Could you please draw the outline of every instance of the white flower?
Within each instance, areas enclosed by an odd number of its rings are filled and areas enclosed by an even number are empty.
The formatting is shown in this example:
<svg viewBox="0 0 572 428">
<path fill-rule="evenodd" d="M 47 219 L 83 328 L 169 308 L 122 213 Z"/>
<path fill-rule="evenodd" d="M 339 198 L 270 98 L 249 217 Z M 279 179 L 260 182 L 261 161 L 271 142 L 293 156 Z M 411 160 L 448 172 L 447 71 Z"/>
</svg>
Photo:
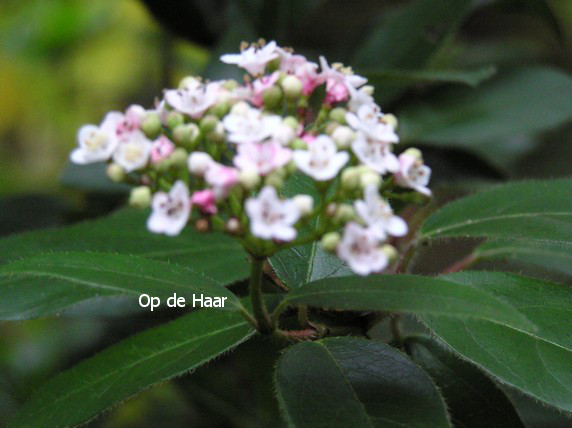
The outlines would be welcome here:
<svg viewBox="0 0 572 428">
<path fill-rule="evenodd" d="M 212 161 L 209 166 L 204 175 L 205 181 L 211 186 L 217 200 L 225 198 L 233 187 L 239 182 L 239 173 L 237 169 Z"/>
<path fill-rule="evenodd" d="M 344 68 L 335 65 L 331 68 L 324 56 L 320 56 L 319 59 L 322 73 L 325 79 L 330 79 L 336 83 L 343 83 L 349 90 L 349 87 L 357 88 L 367 83 L 367 79 L 361 76 L 354 74 L 350 67 Z"/>
<path fill-rule="evenodd" d="M 349 154 L 344 151 L 338 152 L 336 145 L 332 139 L 325 135 L 320 135 L 314 141 L 310 143 L 308 150 L 295 150 L 293 156 L 295 162 L 298 168 L 306 174 L 319 181 L 326 181 L 334 178 L 340 170 L 349 160 Z"/>
<path fill-rule="evenodd" d="M 358 109 L 357 114 L 350 112 L 346 113 L 346 120 L 351 127 L 366 134 L 368 138 L 388 143 L 397 143 L 399 139 L 393 127 L 386 123 L 381 122 L 380 120 L 383 116 L 378 105 L 373 103 L 363 105 Z"/>
<path fill-rule="evenodd" d="M 113 161 L 120 166 L 127 172 L 131 172 L 135 170 L 140 169 L 147 165 L 153 144 L 150 140 L 148 140 L 142 132 L 137 132 L 132 134 L 128 140 L 120 141 L 113 155 Z"/>
<path fill-rule="evenodd" d="M 380 141 L 371 139 L 362 132 L 358 132 L 357 136 L 351 146 L 352 150 L 360 161 L 362 163 L 380 174 L 384 174 L 387 172 L 396 172 L 399 168 L 399 162 L 396 156 L 392 153 L 390 144 Z"/>
<path fill-rule="evenodd" d="M 223 120 L 224 127 L 229 133 L 228 140 L 235 143 L 256 142 L 260 142 L 272 135 L 281 122 L 281 117 L 276 115 L 263 115 L 261 111 L 255 108 L 247 107 L 238 104 Z"/>
<path fill-rule="evenodd" d="M 262 143 L 245 143 L 238 145 L 237 154 L 233 160 L 234 165 L 242 171 L 251 170 L 261 175 L 265 175 L 276 169 L 285 165 L 291 160 L 291 150 L 284 147 L 277 141 L 270 141 Z"/>
<path fill-rule="evenodd" d="M 387 235 L 399 237 L 407 234 L 408 227 L 405 221 L 398 216 L 394 215 L 389 203 L 381 198 L 378 193 L 377 186 L 367 186 L 364 193 L 364 200 L 358 200 L 354 202 L 354 206 L 357 213 L 366 224 L 377 239 L 382 240 L 386 239 Z"/>
<path fill-rule="evenodd" d="M 292 241 L 296 236 L 296 230 L 293 226 L 298 220 L 300 216 L 298 208 L 295 202 L 291 200 L 280 200 L 274 187 L 270 186 L 265 186 L 256 198 L 250 198 L 245 201 L 245 208 L 250 220 L 250 229 L 252 234 L 257 237 L 263 239 L 276 239 L 282 241 Z"/>
<path fill-rule="evenodd" d="M 286 73 L 292 74 L 296 72 L 298 68 L 304 66 L 308 62 L 306 58 L 302 55 L 295 54 L 284 49 L 280 47 L 276 47 L 276 51 L 280 57 L 280 70 Z"/>
<path fill-rule="evenodd" d="M 186 225 L 190 215 L 191 209 L 191 205 L 188 188 L 182 181 L 177 181 L 168 193 L 164 192 L 158 192 L 153 196 L 152 205 L 152 213 L 147 222 L 147 226 L 150 231 L 156 233 L 162 233 L 171 236 L 177 235 Z"/>
<path fill-rule="evenodd" d="M 424 165 L 422 159 L 403 152 L 399 157 L 399 168 L 395 175 L 395 181 L 400 186 L 413 189 L 422 194 L 429 196 L 432 194 L 430 189 L 427 186 L 429 182 L 431 174 L 431 170 L 428 166 Z"/>
<path fill-rule="evenodd" d="M 337 254 L 340 259 L 344 260 L 353 271 L 358 274 L 363 276 L 380 271 L 387 267 L 389 261 L 387 255 L 380 249 L 378 241 L 369 230 L 354 222 L 349 222 L 345 227 L 343 236 L 341 241 L 337 247 Z"/>
<path fill-rule="evenodd" d="M 111 112 L 107 114 L 99 127 L 94 125 L 83 125 L 78 132 L 77 138 L 79 147 L 72 151 L 70 158 L 73 163 L 80 164 L 85 164 L 109 160 L 117 146 L 118 140 L 116 133 L 117 126 L 123 119 L 123 114 L 116 112 Z"/>
<path fill-rule="evenodd" d="M 216 102 L 219 95 L 220 82 L 211 82 L 206 85 L 197 79 L 191 78 L 185 84 L 184 88 L 169 90 L 165 91 L 165 99 L 168 104 L 181 113 L 187 114 L 193 118 L 198 118 L 209 108 Z"/>
<path fill-rule="evenodd" d="M 188 167 L 190 172 L 195 175 L 199 176 L 203 176 L 213 161 L 212 157 L 208 153 L 202 152 L 194 152 L 189 155 L 188 162 Z"/>
<path fill-rule="evenodd" d="M 365 88 L 357 89 L 350 85 L 348 88 L 350 96 L 350 98 L 347 104 L 348 109 L 353 112 L 357 112 L 362 105 L 375 104 L 373 97 L 369 93 Z"/>
<path fill-rule="evenodd" d="M 258 47 L 252 46 L 244 50 L 239 54 L 225 54 L 220 57 L 221 61 L 227 64 L 235 64 L 241 68 L 245 69 L 249 73 L 254 76 L 263 74 L 267 64 L 278 57 L 277 47 L 276 42 L 272 41 L 262 47 Z"/>
</svg>

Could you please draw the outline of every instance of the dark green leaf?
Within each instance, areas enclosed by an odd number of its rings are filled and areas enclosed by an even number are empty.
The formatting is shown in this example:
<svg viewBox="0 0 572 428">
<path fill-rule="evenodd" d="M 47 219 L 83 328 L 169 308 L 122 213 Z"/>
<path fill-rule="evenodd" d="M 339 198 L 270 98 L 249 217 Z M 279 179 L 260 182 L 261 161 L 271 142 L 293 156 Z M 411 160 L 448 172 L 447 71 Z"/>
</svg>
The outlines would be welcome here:
<svg viewBox="0 0 572 428">
<path fill-rule="evenodd" d="M 496 72 L 495 66 L 485 66 L 480 68 L 472 70 L 434 70 L 430 69 L 424 70 L 395 70 L 391 69 L 367 72 L 362 72 L 369 80 L 371 84 L 376 85 L 380 83 L 384 84 L 393 83 L 417 84 L 422 83 L 456 83 L 476 87 L 493 76 Z"/>
<path fill-rule="evenodd" d="M 318 242 L 315 241 L 309 244 L 290 248 L 280 252 L 270 258 L 270 263 L 280 279 L 290 288 L 297 288 L 312 281 L 328 277 L 345 276 L 352 275 L 351 270 L 338 258 L 322 249 Z M 300 174 L 296 174 L 290 178 L 286 184 L 283 194 L 289 198 L 297 194 L 307 194 L 312 196 L 317 204 L 320 197 L 313 181 L 308 177 Z M 309 224 L 309 229 L 314 230 L 318 227 L 318 219 Z"/>
<path fill-rule="evenodd" d="M 247 256 L 238 242 L 227 236 L 216 233 L 200 234 L 188 226 L 178 237 L 168 237 L 151 233 L 145 228 L 149 211 L 123 210 L 105 218 L 81 223 L 65 228 L 44 230 L 16 235 L 0 240 L 0 263 L 53 251 L 86 251 L 107 252 L 138 255 L 142 257 L 167 261 L 191 268 L 197 272 L 208 276 L 225 285 L 248 277 L 249 266 Z"/>
<path fill-rule="evenodd" d="M 471 0 L 415 0 L 404 7 L 391 13 L 383 14 L 373 28 L 371 33 L 357 51 L 352 62 L 356 67 L 367 67 L 405 69 L 411 69 L 422 68 L 430 58 L 439 48 L 444 40 L 456 30 L 471 9 Z"/>
<path fill-rule="evenodd" d="M 561 180 L 533 181 L 510 183 L 492 188 L 450 203 L 432 215 L 426 220 L 421 229 L 421 238 L 454 237 L 489 237 L 513 239 L 526 239 L 546 242 L 563 243 L 572 243 L 572 180 L 562 178 Z"/>
<path fill-rule="evenodd" d="M 184 316 L 168 324 L 143 332 L 113 346 L 56 377 L 38 389 L 28 402 L 23 406 L 11 422 L 11 427 L 56 427 L 73 426 L 86 422 L 104 410 L 155 384 L 189 372 L 239 344 L 251 336 L 252 331 L 249 326 L 238 314 L 208 310 L 201 310 Z"/>
<path fill-rule="evenodd" d="M 279 362 L 276 373 L 277 393 L 285 418 L 290 426 L 303 427 L 357 426 L 362 427 L 419 426 L 450 427 L 444 403 L 437 389 L 425 372 L 409 360 L 405 355 L 386 344 L 357 338 L 332 338 L 314 342 L 301 343 L 289 348 Z"/>
<path fill-rule="evenodd" d="M 102 296 L 131 295 L 137 300 L 142 293 L 161 298 L 164 307 L 167 299 L 175 293 L 187 299 L 187 304 L 191 304 L 193 294 L 203 294 L 210 297 L 227 297 L 225 309 L 239 310 L 241 306 L 236 296 L 216 281 L 204 275 L 186 268 L 163 262 L 148 260 L 134 256 L 100 253 L 53 253 L 27 258 L 0 266 L 0 292 L 2 296 L 0 303 L 0 319 L 24 319 L 57 313 L 73 304 L 89 299 Z"/>
<path fill-rule="evenodd" d="M 445 350 L 428 336 L 419 335 L 408 338 L 406 342 L 406 347 L 411 358 L 429 373 L 444 396 L 454 426 L 467 428 L 474 427 L 524 427 L 511 402 L 501 390 L 484 374 L 474 366 L 463 361 L 453 354 Z"/>
<path fill-rule="evenodd" d="M 560 71 L 542 66 L 529 66 L 512 70 L 485 84 L 477 90 L 454 90 L 446 91 L 437 98 L 424 104 L 416 103 L 399 111 L 400 125 L 400 134 L 403 140 L 409 142 L 456 146 L 462 146 L 486 155 L 480 148 L 482 142 L 497 142 L 501 145 L 513 138 L 548 130 L 572 120 L 572 77 Z M 489 146 L 485 149 L 491 157 L 495 156 L 494 147 Z"/>
<path fill-rule="evenodd" d="M 422 315 L 422 319 L 436 335 L 450 346 L 455 352 L 503 382 L 537 399 L 566 411 L 572 411 L 572 337 L 570 330 L 572 323 L 572 293 L 569 287 L 561 285 L 511 274 L 490 272 L 465 272 L 444 277 L 453 283 L 466 285 L 492 294 L 516 307 L 538 327 L 535 331 L 527 327 L 517 329 L 503 324 L 480 320 L 451 321 L 442 317 L 434 317 L 430 315 Z"/>
<path fill-rule="evenodd" d="M 333 309 L 354 310 L 390 311 L 413 313 L 426 313 L 464 318 L 482 318 L 519 327 L 524 325 L 534 328 L 522 314 L 507 303 L 486 292 L 440 279 L 413 275 L 374 275 L 366 277 L 344 277 L 319 280 L 289 293 L 281 305 L 296 304 L 304 304 Z"/>
<path fill-rule="evenodd" d="M 567 275 L 572 277 L 572 244 L 556 242 L 556 243 L 542 241 L 514 240 L 499 240 L 487 242 L 479 246 L 475 251 L 476 260 L 480 261 L 489 260 L 505 260 L 516 261 L 528 265 L 534 265 Z"/>
</svg>

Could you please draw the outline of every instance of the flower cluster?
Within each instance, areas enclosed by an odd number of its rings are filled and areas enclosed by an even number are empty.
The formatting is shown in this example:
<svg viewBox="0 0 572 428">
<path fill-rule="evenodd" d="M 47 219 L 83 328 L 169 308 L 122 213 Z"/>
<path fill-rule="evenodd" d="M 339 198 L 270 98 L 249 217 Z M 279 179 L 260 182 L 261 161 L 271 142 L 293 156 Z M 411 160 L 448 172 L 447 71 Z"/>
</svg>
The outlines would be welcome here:
<svg viewBox="0 0 572 428">
<path fill-rule="evenodd" d="M 326 250 L 334 252 L 358 274 L 365 275 L 385 269 L 396 256 L 396 250 L 387 243 L 392 238 L 407 235 L 407 223 L 394 213 L 389 201 L 414 201 L 431 194 L 427 186 L 431 171 L 424 163 L 419 149 L 407 149 L 397 157 L 393 149 L 399 141 L 396 117 L 382 113 L 372 96 L 373 89 L 364 78 L 340 64 L 330 64 L 321 56 L 316 64 L 289 49 L 262 42 L 250 45 L 244 44 L 240 53 L 223 55 L 220 60 L 246 70 L 243 83 L 232 80 L 206 81 L 194 76 L 183 79 L 177 89 L 166 90 L 162 100 L 150 111 L 134 104 L 125 113 L 109 112 L 99 126 L 86 124 L 78 132 L 78 146 L 70 155 L 74 163 L 108 162 L 108 175 L 114 180 L 138 184 L 132 191 L 130 201 L 135 206 L 153 208 L 147 224 L 149 231 L 175 236 L 190 223 L 201 231 L 214 230 L 223 231 L 237 237 L 248 252 L 256 256 L 269 256 L 284 248 L 319 240 Z M 292 182 L 308 182 L 307 192 L 287 198 L 281 194 L 292 193 Z"/>
</svg>

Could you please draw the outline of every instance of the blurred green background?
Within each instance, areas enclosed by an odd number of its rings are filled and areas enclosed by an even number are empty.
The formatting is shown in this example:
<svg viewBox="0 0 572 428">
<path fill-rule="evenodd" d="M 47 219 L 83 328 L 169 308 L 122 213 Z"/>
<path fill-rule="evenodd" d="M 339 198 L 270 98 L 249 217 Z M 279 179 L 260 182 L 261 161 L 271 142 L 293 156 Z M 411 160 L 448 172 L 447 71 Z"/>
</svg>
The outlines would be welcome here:
<svg viewBox="0 0 572 428">
<path fill-rule="evenodd" d="M 83 123 L 98 123 L 108 110 L 124 110 L 131 102 L 150 107 L 165 87 L 173 86 L 186 74 L 201 74 L 209 78 L 238 77 L 237 70 L 217 62 L 220 53 L 237 51 L 241 40 L 274 39 L 315 59 L 322 53 L 331 61 L 344 61 L 376 85 L 376 98 L 384 111 L 396 113 L 401 122 L 402 143 L 422 146 L 434 174 L 432 185 L 441 201 L 499 180 L 542 177 L 571 176 L 572 166 L 572 0 L 375 0 L 353 1 L 331 0 L 2 0 L 0 8 L 0 235 L 65 224 L 107 213 L 125 202 L 126 189 L 108 182 L 100 165 L 74 169 L 67 161 L 77 130 Z M 274 343 L 256 340 L 196 374 L 149 390 L 92 423 L 97 426 L 276 426 L 277 416 L 268 369 L 279 349 Z M 63 318 L 0 324 L 0 427 L 37 385 L 57 372 L 136 331 L 178 315 L 170 312 L 155 315 L 128 313 L 121 302 L 108 306 L 108 317 L 90 317 L 88 307 L 78 308 Z M 525 400 L 519 409 L 529 426 L 565 426 L 559 415 Z M 430 272 L 439 260 L 419 265 Z"/>
</svg>

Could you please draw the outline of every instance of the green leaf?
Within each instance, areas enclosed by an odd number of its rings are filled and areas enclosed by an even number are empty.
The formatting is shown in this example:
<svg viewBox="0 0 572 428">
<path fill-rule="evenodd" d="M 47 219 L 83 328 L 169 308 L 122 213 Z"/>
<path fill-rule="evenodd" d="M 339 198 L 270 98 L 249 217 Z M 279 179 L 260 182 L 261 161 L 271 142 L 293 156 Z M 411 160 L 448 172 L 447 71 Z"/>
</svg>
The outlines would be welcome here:
<svg viewBox="0 0 572 428">
<path fill-rule="evenodd" d="M 310 244 L 289 248 L 278 253 L 270 258 L 270 262 L 278 277 L 290 288 L 298 288 L 308 283 L 322 278 L 353 275 L 351 271 L 344 262 L 335 256 L 323 250 L 318 242 L 314 241 Z M 288 198 L 298 194 L 308 194 L 314 198 L 315 203 L 319 203 L 319 195 L 312 179 L 302 174 L 296 174 L 289 178 L 282 193 Z M 318 226 L 319 219 L 309 224 L 309 230 L 315 230 Z"/>
<path fill-rule="evenodd" d="M 142 293 L 161 298 L 161 306 L 165 307 L 167 298 L 176 293 L 178 297 L 185 297 L 188 305 L 192 304 L 193 294 L 201 294 L 211 297 L 226 297 L 225 309 L 238 310 L 242 308 L 238 299 L 233 293 L 213 279 L 186 268 L 163 262 L 132 256 L 101 253 L 70 253 L 45 254 L 20 260 L 0 266 L 0 319 L 25 319 L 53 314 L 76 303 L 96 297 L 128 295 L 138 298 Z"/>
<path fill-rule="evenodd" d="M 572 77 L 558 70 L 541 66 L 528 66 L 511 70 L 485 84 L 477 90 L 461 90 L 457 88 L 443 92 L 435 99 L 422 103 L 417 102 L 406 107 L 398 112 L 400 120 L 400 134 L 403 140 L 408 142 L 437 144 L 443 146 L 461 146 L 485 155 L 489 152 L 490 157 L 495 157 L 494 146 L 488 145 L 485 152 L 479 148 L 482 143 L 495 142 L 501 145 L 516 137 L 534 134 L 554 128 L 572 120 Z"/>
<path fill-rule="evenodd" d="M 435 70 L 431 69 L 421 70 L 403 70 L 391 69 L 375 71 L 369 71 L 362 72 L 369 80 L 375 87 L 379 83 L 403 83 L 408 84 L 431 83 L 456 83 L 476 87 L 493 76 L 496 72 L 496 67 L 492 66 L 486 66 L 471 70 Z"/>
<path fill-rule="evenodd" d="M 73 426 L 84 423 L 106 409 L 153 385 L 187 373 L 238 345 L 252 335 L 252 329 L 238 314 L 206 310 L 201 310 L 184 316 L 172 322 L 146 331 L 131 337 L 82 362 L 73 368 L 58 375 L 36 391 L 11 422 L 11 427 L 56 427 Z"/>
<path fill-rule="evenodd" d="M 169 237 L 151 233 L 145 228 L 149 211 L 123 210 L 110 216 L 93 221 L 83 222 L 69 227 L 36 231 L 8 237 L 0 240 L 0 263 L 11 261 L 51 251 L 91 251 L 130 254 L 152 259 L 167 261 L 191 268 L 197 272 L 208 276 L 225 285 L 248 277 L 249 273 L 248 258 L 239 243 L 227 236 L 216 233 L 201 234 L 188 226 L 178 237 Z"/>
<path fill-rule="evenodd" d="M 278 363 L 276 374 L 277 395 L 288 426 L 307 427 L 357 426 L 362 427 L 415 426 L 449 427 L 449 423 L 444 403 L 437 389 L 425 372 L 409 360 L 405 355 L 386 344 L 358 338 L 332 338 L 314 342 L 300 343 L 289 348 Z"/>
<path fill-rule="evenodd" d="M 474 366 L 461 360 L 451 353 L 446 351 L 428 336 L 419 335 L 407 338 L 406 343 L 407 350 L 412 359 L 430 374 L 444 397 L 454 426 L 465 427 L 499 426 L 506 427 L 524 427 L 524 426 L 511 402 L 503 392 L 484 374 Z"/>
<path fill-rule="evenodd" d="M 557 243 L 572 243 L 572 180 L 568 179 L 518 182 L 501 185 L 450 203 L 429 217 L 421 227 L 421 238 L 456 237 L 488 237 L 514 239 L 524 239 Z"/>
<path fill-rule="evenodd" d="M 542 241 L 514 240 L 494 240 L 480 245 L 475 251 L 475 256 L 477 261 L 493 260 L 505 260 L 516 261 L 528 265 L 534 265 L 567 275 L 572 277 L 572 244 L 559 242 L 555 243 Z"/>
<path fill-rule="evenodd" d="M 443 43 L 449 35 L 455 32 L 463 20 L 471 10 L 471 0 L 416 0 L 393 12 L 383 14 L 373 27 L 373 30 L 357 51 L 352 62 L 357 67 L 375 67 L 380 68 L 411 69 L 422 68 Z"/>
<path fill-rule="evenodd" d="M 412 313 L 425 313 L 455 317 L 486 319 L 519 327 L 525 325 L 530 328 L 535 328 L 521 313 L 507 303 L 481 290 L 477 290 L 472 287 L 452 283 L 442 279 L 411 275 L 373 275 L 366 277 L 344 277 L 319 280 L 289 293 L 280 306 L 304 304 L 332 309 L 347 310 L 390 311 Z"/>
<path fill-rule="evenodd" d="M 557 284 L 511 274 L 491 272 L 465 272 L 446 276 L 445 279 L 459 285 L 466 285 L 492 294 L 514 306 L 538 327 L 534 330 L 527 327 L 517 329 L 510 326 L 483 320 L 451 320 L 430 315 L 422 315 L 422 319 L 433 332 L 456 352 L 502 382 L 544 402 L 572 413 L 572 336 L 569 331 L 572 324 L 572 293 L 569 287 Z"/>
</svg>

